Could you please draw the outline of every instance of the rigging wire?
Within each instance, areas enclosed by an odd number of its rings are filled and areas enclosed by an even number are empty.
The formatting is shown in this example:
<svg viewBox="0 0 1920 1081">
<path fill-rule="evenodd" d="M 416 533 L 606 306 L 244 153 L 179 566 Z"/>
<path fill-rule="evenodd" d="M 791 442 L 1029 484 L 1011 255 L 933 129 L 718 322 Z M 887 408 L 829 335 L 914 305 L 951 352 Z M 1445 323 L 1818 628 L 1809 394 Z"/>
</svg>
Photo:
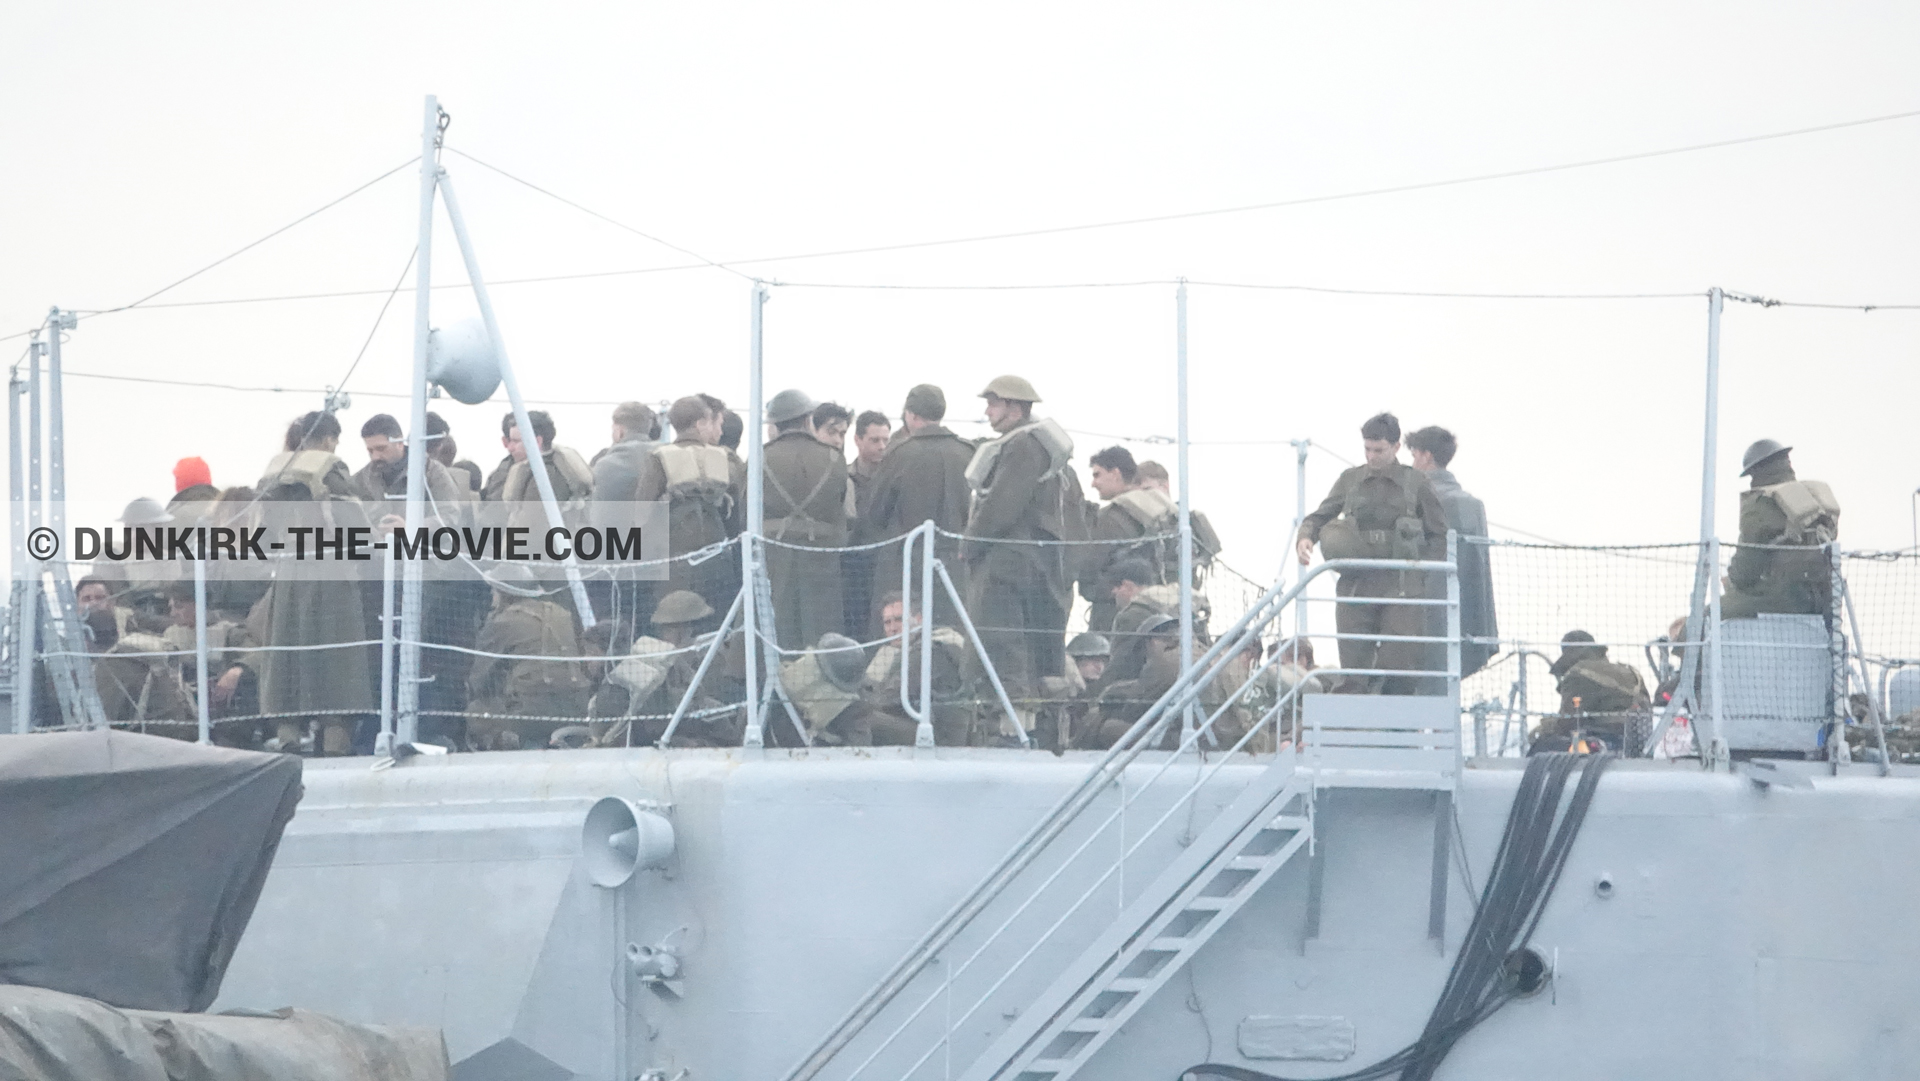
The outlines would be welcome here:
<svg viewBox="0 0 1920 1081">
<path fill-rule="evenodd" d="M 80 319 L 132 310 L 145 306 L 154 299 L 218 267 L 350 199 L 418 161 L 416 156 L 358 186 L 342 195 L 179 279 L 132 302 L 112 308 L 82 311 L 78 314 Z M 24 331 L 0 337 L 0 341 L 23 336 L 33 331 Z"/>
<path fill-rule="evenodd" d="M 913 249 L 1024 238 L 1199 218 L 1396 194 L 1538 175 L 1649 159 L 1920 117 L 1920 110 L 1914 110 L 1828 124 L 1682 146 L 1519 169 L 1238 206 L 1037 229 L 771 257 L 726 261 L 730 266 L 888 252 Z"/>
<path fill-rule="evenodd" d="M 412 250 L 392 290 L 389 291 L 376 316 L 366 338 L 352 363 L 341 378 L 335 390 L 344 390 L 349 380 L 366 354 L 394 298 L 404 284 L 407 276 L 418 256 L 418 248 L 417 244 Z"/>
<path fill-rule="evenodd" d="M 606 222 L 701 261 L 697 263 L 575 275 L 557 275 L 501 281 L 495 284 L 518 284 L 717 268 L 740 275 L 737 266 L 937 247 L 1121 227 L 1282 208 L 1449 187 L 1649 159 L 1871 125 L 1920 116 L 1920 109 L 1904 112 L 1683 146 L 1519 169 L 1238 206 L 1046 228 L 856 248 L 717 261 L 626 224 L 454 148 L 445 148 L 476 164 Z M 154 299 L 356 195 L 419 160 L 416 156 L 315 210 L 204 267 L 127 305 L 83 312 L 81 318 L 148 307 L 243 303 L 380 294 L 377 290 L 150 305 Z M 1339 289 L 1326 287 L 1217 282 L 1191 282 L 1226 288 L 1280 289 L 1357 295 L 1492 299 L 1664 299 L 1697 294 L 1518 294 Z M 1729 299 L 1766 306 L 1788 306 L 1842 310 L 1920 309 L 1920 304 L 1838 304 L 1786 301 L 1728 292 Z M 1021 286 L 842 286 L 823 283 L 789 283 L 818 288 L 918 288 L 1039 289 L 1124 287 L 1165 281 L 1114 283 L 1067 283 Z M 24 331 L 0 337 L 0 341 L 31 334 Z"/>
<path fill-rule="evenodd" d="M 699 260 L 706 265 L 727 271 L 745 280 L 754 280 L 751 276 L 696 252 L 629 225 L 504 170 L 455 147 L 446 146 L 445 151 L 458 155 L 486 169 L 595 218 L 677 252 Z"/>
</svg>

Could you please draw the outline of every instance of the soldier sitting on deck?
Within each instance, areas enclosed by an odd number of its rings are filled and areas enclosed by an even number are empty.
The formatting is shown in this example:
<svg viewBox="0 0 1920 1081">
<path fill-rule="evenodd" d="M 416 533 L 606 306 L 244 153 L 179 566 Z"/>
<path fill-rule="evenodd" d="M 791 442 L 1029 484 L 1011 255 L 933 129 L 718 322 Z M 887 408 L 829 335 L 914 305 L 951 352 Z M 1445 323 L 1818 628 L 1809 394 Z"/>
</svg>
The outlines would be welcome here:
<svg viewBox="0 0 1920 1081">
<path fill-rule="evenodd" d="M 1647 716 L 1649 698 L 1638 671 L 1628 665 L 1607 660 L 1607 647 L 1595 644 L 1594 636 L 1583 630 L 1572 630 L 1562 637 L 1562 655 L 1550 666 L 1562 698 L 1560 714 L 1543 722 L 1528 752 L 1573 751 L 1622 750 L 1632 721 Z"/>
<path fill-rule="evenodd" d="M 653 744 L 660 739 L 694 679 L 702 657 L 695 629 L 713 613 L 701 595 L 684 589 L 663 596 L 652 617 L 653 635 L 636 638 L 625 656 L 613 664 L 588 710 L 595 718 L 618 718 L 614 722 L 598 721 L 593 724 L 594 742 L 600 746 Z M 671 746 L 735 746 L 741 741 L 738 712 L 710 713 L 721 704 L 711 696 L 697 693 L 675 731 Z M 718 684 L 710 668 L 709 681 Z"/>
<path fill-rule="evenodd" d="M 491 573 L 495 586 L 495 606 L 478 636 L 476 660 L 468 678 L 470 742 L 480 750 L 509 750 L 547 746 L 552 733 L 569 719 L 585 716 L 590 683 L 583 660 L 581 651 L 572 612 L 546 595 L 525 565 L 509 564 Z"/>
</svg>

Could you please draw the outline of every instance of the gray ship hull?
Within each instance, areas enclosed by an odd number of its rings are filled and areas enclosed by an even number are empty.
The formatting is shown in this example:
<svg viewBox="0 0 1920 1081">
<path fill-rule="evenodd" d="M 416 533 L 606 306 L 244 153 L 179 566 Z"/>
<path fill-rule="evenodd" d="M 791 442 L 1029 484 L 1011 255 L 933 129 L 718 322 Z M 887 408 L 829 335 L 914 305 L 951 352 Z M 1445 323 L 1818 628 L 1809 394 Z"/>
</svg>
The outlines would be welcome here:
<svg viewBox="0 0 1920 1081">
<path fill-rule="evenodd" d="M 441 1026 L 460 1078 L 610 1078 L 614 1075 L 777 1080 L 1080 778 L 1097 757 L 983 750 L 661 751 L 637 750 L 452 755 L 370 772 L 365 760 L 317 761 L 216 1008 L 296 1005 L 368 1023 Z M 1920 896 L 1920 778 L 1845 766 L 1836 778 L 1811 765 L 1788 785 L 1656 761 L 1619 762 L 1606 774 L 1532 945 L 1555 966 L 1551 983 L 1468 1033 L 1439 1072 L 1444 1079 L 1912 1077 L 1920 1043 L 1910 1008 L 1920 990 L 1920 946 L 1899 932 L 1899 899 Z M 1400 1049 L 1421 1031 L 1467 924 L 1521 774 L 1512 760 L 1466 764 L 1453 797 L 1459 839 L 1437 869 L 1435 817 L 1445 797 L 1395 788 L 1333 788 L 1318 793 L 1312 851 L 1288 863 L 1096 1053 L 1081 1077 L 1165 1081 L 1208 1059 L 1306 1078 L 1343 1073 Z M 673 857 L 613 891 L 591 885 L 579 859 L 581 822 L 593 801 L 609 795 L 658 804 L 676 832 Z M 1069 865 L 1103 896 L 1055 936 L 1064 944 L 1138 895 L 1190 836 L 1172 828 L 1115 870 L 1111 856 Z M 1013 984 L 973 1017 L 943 1021 L 938 1000 L 919 1023 L 949 1026 L 952 1036 L 911 1076 L 956 1078 L 1040 988 Z M 1204 822 L 1271 761 L 1245 756 L 1219 771 L 1192 804 L 1160 808 Z M 643 982 L 628 974 L 625 944 L 662 946 L 683 966 L 673 981 Z M 986 980 L 1011 963 L 988 947 L 967 971 L 922 979 Z M 820 1076 L 845 1078 L 870 1049 L 857 1045 Z M 1195 777 L 1185 761 L 1165 772 L 1169 802 Z M 1152 752 L 1133 764 L 1127 783 L 1142 785 L 1162 760 Z M 863 1077 L 907 1076 L 882 1055 Z M 1157 809 L 1149 791 L 1128 814 Z"/>
</svg>

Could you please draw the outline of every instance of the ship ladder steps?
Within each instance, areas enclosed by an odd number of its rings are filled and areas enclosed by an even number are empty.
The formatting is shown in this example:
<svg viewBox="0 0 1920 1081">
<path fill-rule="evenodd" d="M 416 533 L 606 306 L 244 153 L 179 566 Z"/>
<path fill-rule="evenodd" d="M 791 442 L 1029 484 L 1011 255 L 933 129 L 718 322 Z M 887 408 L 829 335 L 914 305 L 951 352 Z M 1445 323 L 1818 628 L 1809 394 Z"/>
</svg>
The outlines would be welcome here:
<svg viewBox="0 0 1920 1081">
<path fill-rule="evenodd" d="M 1294 769 L 1291 755 L 1284 755 L 1234 800 L 1116 919 L 1010 1026 L 962 1076 L 962 1081 L 1067 1081 L 1281 868 L 1313 840 L 1312 774 Z"/>
</svg>

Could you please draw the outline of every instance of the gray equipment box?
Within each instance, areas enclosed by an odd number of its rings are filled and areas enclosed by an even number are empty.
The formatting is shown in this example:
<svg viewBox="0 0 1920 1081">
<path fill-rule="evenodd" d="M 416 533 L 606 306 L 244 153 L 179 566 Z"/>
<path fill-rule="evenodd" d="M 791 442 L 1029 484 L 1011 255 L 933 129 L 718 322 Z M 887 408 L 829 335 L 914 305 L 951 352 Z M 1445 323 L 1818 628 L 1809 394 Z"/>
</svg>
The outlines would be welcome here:
<svg viewBox="0 0 1920 1081">
<path fill-rule="evenodd" d="M 1721 622 L 1721 674 L 1718 684 L 1726 699 L 1724 708 L 1712 711 L 1719 719 L 1719 733 L 1731 751 L 1813 752 L 1819 749 L 1819 733 L 1832 714 L 1833 662 L 1830 637 L 1824 616 L 1764 614 L 1754 618 L 1728 619 Z M 1709 679 L 1702 693 L 1712 708 L 1713 680 Z"/>
</svg>

